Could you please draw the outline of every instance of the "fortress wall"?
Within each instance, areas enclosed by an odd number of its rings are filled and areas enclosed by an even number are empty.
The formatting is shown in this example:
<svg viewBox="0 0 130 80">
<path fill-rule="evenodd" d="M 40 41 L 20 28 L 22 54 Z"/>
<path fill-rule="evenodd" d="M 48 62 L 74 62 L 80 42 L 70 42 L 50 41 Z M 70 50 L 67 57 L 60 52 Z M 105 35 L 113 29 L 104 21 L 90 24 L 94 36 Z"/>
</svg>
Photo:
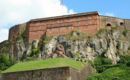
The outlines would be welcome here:
<svg viewBox="0 0 130 80">
<path fill-rule="evenodd" d="M 93 68 L 88 64 L 81 69 L 82 70 L 77 70 L 73 68 L 69 67 L 61 67 L 57 68 L 43 69 L 36 70 L 24 71 L 19 72 L 3 73 L 2 76 L 2 80 L 87 80 L 87 77 L 91 75 L 93 71 Z"/>
<path fill-rule="evenodd" d="M 115 27 L 119 26 L 123 28 L 125 27 L 124 23 L 125 23 L 124 19 L 116 18 L 117 17 L 104 16 L 100 16 L 101 24 L 102 27 Z"/>
<path fill-rule="evenodd" d="M 14 27 L 10 28 L 9 33 L 9 40 L 16 41 L 17 36 L 21 33 L 21 31 L 25 29 L 26 27 L 26 23 L 22 24 L 16 25 Z"/>
<path fill-rule="evenodd" d="M 61 35 L 66 34 L 72 31 L 73 30 L 78 30 L 88 34 L 93 34 L 97 32 L 100 26 L 99 20 L 99 16 L 94 14 L 95 15 L 89 15 L 79 16 L 81 15 L 74 17 L 62 18 L 58 19 L 58 18 L 53 19 L 49 19 L 42 21 L 38 20 L 40 21 L 30 22 L 27 27 L 29 28 L 25 29 L 29 32 L 27 32 L 28 36 L 28 38 L 27 36 L 29 42 L 31 42 L 33 40 L 39 40 L 42 36 L 43 38 L 43 35 L 51 36 L 56 35 Z"/>
<path fill-rule="evenodd" d="M 19 25 L 17 25 L 13 27 L 9 30 L 9 40 L 16 41 L 16 38 L 19 33 Z"/>
<path fill-rule="evenodd" d="M 130 29 L 130 19 L 125 19 L 125 23 L 126 29 Z"/>
<path fill-rule="evenodd" d="M 71 69 L 70 71 L 71 77 L 72 80 L 87 80 L 88 76 L 90 76 L 92 74 L 93 70 L 93 68 L 87 63 L 86 67 L 85 65 L 83 69 L 82 67 L 82 69 L 78 71 L 72 68 Z"/>
<path fill-rule="evenodd" d="M 2 80 L 71 80 L 70 77 L 70 68 L 68 67 L 62 67 L 60 68 L 54 68 L 46 69 L 36 70 L 26 71 L 18 72 L 6 73 L 2 74 Z"/>
</svg>

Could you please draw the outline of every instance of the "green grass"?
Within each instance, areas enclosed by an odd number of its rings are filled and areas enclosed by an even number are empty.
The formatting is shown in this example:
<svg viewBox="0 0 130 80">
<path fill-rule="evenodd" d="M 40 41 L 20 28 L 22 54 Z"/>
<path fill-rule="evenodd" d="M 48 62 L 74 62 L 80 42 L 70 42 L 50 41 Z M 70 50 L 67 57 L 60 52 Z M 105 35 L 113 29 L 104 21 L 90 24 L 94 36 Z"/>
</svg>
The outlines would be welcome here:
<svg viewBox="0 0 130 80">
<path fill-rule="evenodd" d="M 95 73 L 91 76 L 87 79 L 89 80 L 130 80 L 130 67 L 126 67 L 122 68 L 118 67 L 116 67 L 108 69 L 102 73 Z"/>
<path fill-rule="evenodd" d="M 71 67 L 75 69 L 79 70 L 83 67 L 84 67 L 86 63 L 78 61 L 73 60 L 68 58 L 53 58 L 55 59 L 50 59 L 35 61 L 31 61 L 18 63 L 6 70 L 1 73 L 15 72 L 22 71 L 32 70 L 41 69 L 49 68 L 64 67 Z"/>
</svg>

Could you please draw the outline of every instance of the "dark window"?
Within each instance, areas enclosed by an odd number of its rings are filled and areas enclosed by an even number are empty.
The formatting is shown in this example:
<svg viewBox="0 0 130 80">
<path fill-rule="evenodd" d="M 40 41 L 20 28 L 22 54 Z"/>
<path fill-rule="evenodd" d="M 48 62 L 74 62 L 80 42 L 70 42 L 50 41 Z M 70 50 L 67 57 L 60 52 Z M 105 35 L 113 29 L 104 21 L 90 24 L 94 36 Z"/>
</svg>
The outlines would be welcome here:
<svg viewBox="0 0 130 80">
<path fill-rule="evenodd" d="M 61 23 L 61 19 L 60 20 L 59 18 L 58 23 Z"/>
<path fill-rule="evenodd" d="M 59 22 L 58 27 L 58 31 L 60 31 L 61 24 Z"/>
<path fill-rule="evenodd" d="M 38 34 L 36 33 L 38 32 L 34 31 L 34 35 Z"/>
<path fill-rule="evenodd" d="M 85 24 L 87 24 L 87 15 L 85 18 Z"/>
<path fill-rule="evenodd" d="M 35 31 L 37 27 L 37 23 L 35 21 L 34 25 L 34 29 Z"/>
<path fill-rule="evenodd" d="M 76 17 L 76 21 L 79 21 L 79 19 L 80 18 Z"/>
<path fill-rule="evenodd" d="M 70 18 L 67 18 L 67 22 L 70 22 Z"/>
<path fill-rule="evenodd" d="M 108 27 L 110 27 L 113 26 L 109 23 L 105 25 Z"/>
<path fill-rule="evenodd" d="M 86 24 L 85 29 L 88 29 L 88 26 Z"/>
<path fill-rule="evenodd" d="M 41 25 L 43 30 L 44 30 L 45 25 L 43 21 Z"/>
<path fill-rule="evenodd" d="M 51 23 L 50 28 L 50 33 L 52 31 L 53 25 Z"/>
<path fill-rule="evenodd" d="M 70 25 L 70 23 L 67 23 L 67 29 L 69 29 Z"/>
<path fill-rule="evenodd" d="M 76 26 L 78 30 L 79 23 L 77 20 L 76 25 Z"/>
<path fill-rule="evenodd" d="M 122 22 L 120 22 L 120 25 L 123 26 L 125 24 Z"/>
</svg>

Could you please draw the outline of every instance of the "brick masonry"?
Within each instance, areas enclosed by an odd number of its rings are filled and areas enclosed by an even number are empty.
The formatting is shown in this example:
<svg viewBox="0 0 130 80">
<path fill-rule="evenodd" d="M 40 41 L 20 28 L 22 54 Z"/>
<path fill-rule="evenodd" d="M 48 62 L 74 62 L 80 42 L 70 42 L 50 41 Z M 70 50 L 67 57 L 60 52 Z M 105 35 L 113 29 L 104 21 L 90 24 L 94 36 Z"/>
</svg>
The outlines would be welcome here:
<svg viewBox="0 0 130 80">
<path fill-rule="evenodd" d="M 11 28 L 9 34 L 9 40 L 11 40 L 15 41 L 17 37 L 20 33 L 22 29 L 26 29 L 26 37 L 28 42 L 30 42 L 34 40 L 39 40 L 45 36 L 46 34 L 46 36 L 61 35 L 66 34 L 72 31 L 72 30 L 76 30 L 81 31 L 87 34 L 93 34 L 97 33 L 100 28 L 103 27 L 112 27 L 119 26 L 123 28 L 130 29 L 130 20 L 128 19 L 122 19 L 114 17 L 106 16 L 101 16 L 97 13 L 99 12 L 91 12 L 87 13 L 84 13 L 76 14 L 61 16 L 45 18 L 37 19 L 30 20 L 30 21 L 24 24 L 17 25 Z"/>
</svg>

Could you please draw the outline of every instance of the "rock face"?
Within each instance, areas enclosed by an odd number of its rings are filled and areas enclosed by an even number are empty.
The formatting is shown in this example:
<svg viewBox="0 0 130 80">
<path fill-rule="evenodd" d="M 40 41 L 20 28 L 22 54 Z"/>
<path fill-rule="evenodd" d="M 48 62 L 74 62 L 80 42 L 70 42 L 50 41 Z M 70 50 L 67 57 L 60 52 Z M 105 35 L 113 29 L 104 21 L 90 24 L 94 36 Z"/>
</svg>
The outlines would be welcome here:
<svg viewBox="0 0 130 80">
<path fill-rule="evenodd" d="M 87 35 L 83 33 L 75 31 L 71 32 L 71 33 L 66 35 L 54 36 L 49 40 L 47 40 L 47 43 L 44 43 L 45 40 L 42 40 L 38 41 L 38 40 L 31 42 L 33 43 L 28 43 L 23 40 L 20 40 L 15 43 L 15 46 L 13 46 L 8 50 L 9 54 L 13 54 L 12 56 L 17 60 L 21 60 L 19 59 L 23 57 L 26 58 L 31 54 L 34 49 L 37 49 L 35 56 L 35 58 L 43 58 L 43 59 L 52 57 L 56 56 L 57 57 L 69 57 L 74 58 L 78 60 L 85 60 L 83 61 L 89 60 L 93 61 L 97 56 L 103 54 L 114 62 L 112 63 L 115 64 L 120 60 L 119 56 L 120 54 L 124 54 L 126 55 L 130 54 L 130 39 L 129 34 L 130 36 L 130 31 L 128 30 L 117 28 L 115 29 L 108 30 L 106 29 L 101 29 L 97 34 L 93 35 Z M 59 45 L 61 45 L 62 46 L 64 50 L 60 52 L 60 50 L 56 47 Z M 15 51 L 15 55 L 13 50 L 12 52 L 12 50 L 14 47 L 16 52 Z M 1 50 L 0 52 L 2 52 Z M 43 45 L 40 45 L 41 44 Z"/>
</svg>

